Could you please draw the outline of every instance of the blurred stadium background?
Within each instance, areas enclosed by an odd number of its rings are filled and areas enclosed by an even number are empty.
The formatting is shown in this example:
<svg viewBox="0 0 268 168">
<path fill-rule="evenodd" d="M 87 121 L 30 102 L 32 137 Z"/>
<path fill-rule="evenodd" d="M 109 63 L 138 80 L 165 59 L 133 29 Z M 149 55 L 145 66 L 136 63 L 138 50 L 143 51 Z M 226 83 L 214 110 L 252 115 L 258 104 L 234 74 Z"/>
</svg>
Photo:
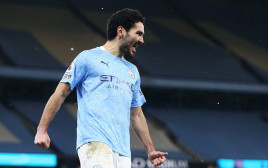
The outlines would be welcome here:
<svg viewBox="0 0 268 168">
<path fill-rule="evenodd" d="M 76 127 L 76 92 L 70 95 L 50 125 L 49 131 L 52 142 L 51 148 L 46 151 L 39 148 L 33 144 L 36 127 L 39 121 L 46 102 L 54 90 L 66 69 L 80 51 L 102 45 L 106 40 L 106 21 L 113 12 L 126 7 L 138 9 L 143 13 L 147 20 L 145 26 L 145 44 L 138 49 L 137 56 L 130 61 L 137 65 L 140 71 L 142 79 L 142 88 L 148 102 L 144 107 L 153 140 L 157 149 L 169 152 L 168 160 L 162 167 L 175 168 L 268 168 L 268 29 L 268 1 L 262 0 L 155 0 L 115 1 L 101 0 L 95 1 L 79 0 L 0 0 L 0 167 L 53 167 L 68 168 L 79 167 L 79 162 L 75 149 Z M 131 136 L 132 168 L 151 167 L 140 143 L 132 132 Z"/>
</svg>

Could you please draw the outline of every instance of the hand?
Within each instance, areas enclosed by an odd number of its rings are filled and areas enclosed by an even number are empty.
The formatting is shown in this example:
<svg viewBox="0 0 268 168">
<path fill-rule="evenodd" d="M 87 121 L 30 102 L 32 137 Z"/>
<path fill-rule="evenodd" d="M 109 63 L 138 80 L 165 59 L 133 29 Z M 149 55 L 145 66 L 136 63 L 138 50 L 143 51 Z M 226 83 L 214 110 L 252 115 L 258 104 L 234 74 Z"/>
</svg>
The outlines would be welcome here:
<svg viewBox="0 0 268 168">
<path fill-rule="evenodd" d="M 47 133 L 48 132 L 41 133 L 37 132 L 35 138 L 34 143 L 40 147 L 44 149 L 48 149 L 50 145 L 50 139 Z"/>
<path fill-rule="evenodd" d="M 149 152 L 148 157 L 154 167 L 156 167 L 164 163 L 166 159 L 165 156 L 169 155 L 167 154 L 169 153 L 165 152 L 154 151 L 150 153 Z"/>
</svg>

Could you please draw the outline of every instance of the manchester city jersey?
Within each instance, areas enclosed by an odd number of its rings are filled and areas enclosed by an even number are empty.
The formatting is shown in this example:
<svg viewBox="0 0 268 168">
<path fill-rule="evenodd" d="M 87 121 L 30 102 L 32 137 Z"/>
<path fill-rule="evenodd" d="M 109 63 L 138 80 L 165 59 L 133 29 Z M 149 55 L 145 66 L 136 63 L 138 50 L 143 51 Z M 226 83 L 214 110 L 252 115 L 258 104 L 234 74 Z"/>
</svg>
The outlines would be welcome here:
<svg viewBox="0 0 268 168">
<path fill-rule="evenodd" d="M 105 143 L 110 146 L 113 151 L 125 156 L 131 157 L 130 148 L 130 136 L 129 132 L 130 122 L 130 108 L 142 106 L 146 101 L 140 89 L 140 77 L 136 66 L 127 61 L 123 58 L 120 58 L 111 54 L 102 47 L 98 47 L 93 49 L 81 52 L 74 60 L 68 68 L 60 82 L 65 83 L 69 83 L 72 91 L 76 86 L 77 92 L 78 105 L 77 124 L 77 149 L 85 143 L 96 141 Z"/>
</svg>

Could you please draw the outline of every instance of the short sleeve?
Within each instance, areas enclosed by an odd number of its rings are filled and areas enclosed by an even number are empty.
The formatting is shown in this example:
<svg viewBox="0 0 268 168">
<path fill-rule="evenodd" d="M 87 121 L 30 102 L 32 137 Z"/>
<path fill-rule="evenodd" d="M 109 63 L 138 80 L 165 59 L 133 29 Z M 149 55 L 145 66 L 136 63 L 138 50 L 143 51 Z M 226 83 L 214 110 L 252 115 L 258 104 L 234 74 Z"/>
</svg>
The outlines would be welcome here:
<svg viewBox="0 0 268 168">
<path fill-rule="evenodd" d="M 146 103 L 146 100 L 141 90 L 140 85 L 140 77 L 138 73 L 137 78 L 137 80 L 134 86 L 133 94 L 132 103 L 131 101 L 131 106 L 132 108 L 136 107 L 140 107 L 141 106 L 145 103 Z"/>
<path fill-rule="evenodd" d="M 87 68 L 86 61 L 85 62 L 86 56 L 84 51 L 77 56 L 68 68 L 62 78 L 60 82 L 61 83 L 69 83 L 71 87 L 71 91 L 72 90 L 82 81 L 83 81 L 86 76 L 87 72 L 86 66 Z"/>
</svg>

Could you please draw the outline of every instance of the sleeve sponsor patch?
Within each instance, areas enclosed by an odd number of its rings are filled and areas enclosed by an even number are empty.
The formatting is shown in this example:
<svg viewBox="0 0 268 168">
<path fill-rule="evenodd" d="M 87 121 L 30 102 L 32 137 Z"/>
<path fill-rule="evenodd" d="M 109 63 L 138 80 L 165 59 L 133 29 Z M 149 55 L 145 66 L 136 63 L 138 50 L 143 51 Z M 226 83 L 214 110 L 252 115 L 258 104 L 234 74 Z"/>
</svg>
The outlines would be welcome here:
<svg viewBox="0 0 268 168">
<path fill-rule="evenodd" d="M 74 62 L 72 62 L 66 71 L 66 73 L 70 73 L 73 72 L 75 66 Z"/>
<path fill-rule="evenodd" d="M 64 74 L 63 79 L 70 79 L 72 76 L 73 75 Z"/>
</svg>

